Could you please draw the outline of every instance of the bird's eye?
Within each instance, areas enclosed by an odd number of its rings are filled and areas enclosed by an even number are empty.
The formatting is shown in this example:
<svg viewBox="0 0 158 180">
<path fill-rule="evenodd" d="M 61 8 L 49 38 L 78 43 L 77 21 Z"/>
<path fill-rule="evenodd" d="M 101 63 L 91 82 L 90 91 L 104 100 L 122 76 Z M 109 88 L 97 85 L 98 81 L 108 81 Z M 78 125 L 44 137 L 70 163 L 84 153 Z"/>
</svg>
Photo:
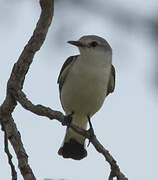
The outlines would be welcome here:
<svg viewBox="0 0 158 180">
<path fill-rule="evenodd" d="M 90 43 L 91 48 L 92 47 L 95 47 L 99 44 L 95 41 L 94 41 Z"/>
</svg>

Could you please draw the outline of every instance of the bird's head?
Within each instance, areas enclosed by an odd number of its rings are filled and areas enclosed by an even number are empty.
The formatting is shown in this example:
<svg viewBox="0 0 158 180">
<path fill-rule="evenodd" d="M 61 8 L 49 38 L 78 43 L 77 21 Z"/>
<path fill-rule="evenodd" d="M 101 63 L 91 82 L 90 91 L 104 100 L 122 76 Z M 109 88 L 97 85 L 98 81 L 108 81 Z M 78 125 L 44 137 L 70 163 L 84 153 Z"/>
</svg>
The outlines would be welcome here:
<svg viewBox="0 0 158 180">
<path fill-rule="evenodd" d="M 108 53 L 112 54 L 112 50 L 110 46 L 106 40 L 98 36 L 94 35 L 89 35 L 81 37 L 78 41 L 69 41 L 67 42 L 78 47 L 80 51 L 81 55 L 92 56 L 97 56 L 97 57 L 102 55 L 102 54 L 104 55 Z"/>
</svg>

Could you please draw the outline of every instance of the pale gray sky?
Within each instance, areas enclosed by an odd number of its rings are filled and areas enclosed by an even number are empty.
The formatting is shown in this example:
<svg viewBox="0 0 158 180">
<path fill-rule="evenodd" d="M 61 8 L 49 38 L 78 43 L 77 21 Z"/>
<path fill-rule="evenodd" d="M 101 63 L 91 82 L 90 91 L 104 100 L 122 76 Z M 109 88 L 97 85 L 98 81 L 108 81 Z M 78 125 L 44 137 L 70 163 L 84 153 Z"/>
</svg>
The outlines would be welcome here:
<svg viewBox="0 0 158 180">
<path fill-rule="evenodd" d="M 99 5 L 94 0 L 92 4 L 96 4 L 95 8 L 90 6 L 87 12 L 77 4 L 73 4 L 72 8 L 61 1 L 55 8 L 55 15 L 52 24 L 45 42 L 42 48 L 36 55 L 26 78 L 24 86 L 24 91 L 33 103 L 49 106 L 53 109 L 63 111 L 59 99 L 58 87 L 56 83 L 59 72 L 62 65 L 67 57 L 78 53 L 77 48 L 71 46 L 65 41 L 79 39 L 80 36 L 87 34 L 95 34 L 103 37 L 111 44 L 113 51 L 113 63 L 116 69 L 116 88 L 114 93 L 108 96 L 101 110 L 93 117 L 92 121 L 96 135 L 100 141 L 110 152 L 114 156 L 118 163 L 122 172 L 124 172 L 129 179 L 140 180 L 158 179 L 157 171 L 158 151 L 158 146 L 157 139 L 158 133 L 157 129 L 158 125 L 157 115 L 158 97 L 157 89 L 154 89 L 153 81 L 155 61 L 155 45 L 151 33 L 151 27 L 146 24 L 136 23 L 131 20 L 127 27 L 123 26 L 123 21 L 116 20 L 115 16 L 112 18 L 98 14 L 100 6 L 102 11 L 107 8 L 104 0 L 98 0 Z M 64 136 L 65 130 L 56 120 L 52 121 L 42 117 L 37 116 L 25 110 L 19 104 L 13 114 L 16 123 L 21 134 L 25 149 L 29 157 L 29 163 L 35 174 L 38 180 L 42 180 L 45 178 L 73 180 L 99 179 L 100 180 L 107 179 L 109 172 L 109 166 L 101 155 L 97 153 L 91 144 L 88 148 L 88 157 L 81 161 L 77 161 L 64 159 L 56 154 L 62 142 Z M 0 67 L 0 103 L 2 103 L 5 96 L 6 84 L 13 66 L 32 33 L 40 13 L 40 9 L 37 1 L 21 1 L 17 0 L 14 4 L 10 1 L 0 0 L 1 54 Z M 156 19 L 158 2 L 154 0 L 144 2 L 143 0 L 136 1 L 116 0 L 107 1 L 111 8 L 111 13 L 117 6 L 129 12 L 129 17 L 132 13 L 136 16 L 136 20 L 147 19 L 149 22 Z M 10 170 L 4 150 L 3 145 L 3 134 L 0 130 L 0 179 L 11 180 Z M 10 147 L 18 173 L 20 173 L 17 167 L 17 162 L 11 146 Z M 22 175 L 19 176 L 18 180 L 22 180 Z M 131 29 L 127 28 L 131 25 Z M 66 9 L 62 11 L 59 9 Z"/>
</svg>

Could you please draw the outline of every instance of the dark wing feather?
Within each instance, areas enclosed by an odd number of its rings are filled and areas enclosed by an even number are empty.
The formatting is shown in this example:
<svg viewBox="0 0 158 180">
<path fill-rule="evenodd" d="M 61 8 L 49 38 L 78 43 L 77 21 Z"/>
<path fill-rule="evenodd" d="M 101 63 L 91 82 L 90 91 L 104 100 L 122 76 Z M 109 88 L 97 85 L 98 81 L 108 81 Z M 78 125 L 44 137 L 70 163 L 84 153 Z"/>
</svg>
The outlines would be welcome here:
<svg viewBox="0 0 158 180">
<path fill-rule="evenodd" d="M 75 55 L 77 56 L 70 56 L 64 63 L 60 71 L 57 82 L 59 85 L 59 90 L 61 93 L 61 90 L 67 75 L 68 75 L 70 67 L 71 67 L 76 60 L 79 55 Z"/>
<path fill-rule="evenodd" d="M 113 92 L 115 88 L 115 69 L 113 65 L 111 65 L 111 72 L 108 86 L 107 94 L 108 96 L 108 94 Z"/>
</svg>

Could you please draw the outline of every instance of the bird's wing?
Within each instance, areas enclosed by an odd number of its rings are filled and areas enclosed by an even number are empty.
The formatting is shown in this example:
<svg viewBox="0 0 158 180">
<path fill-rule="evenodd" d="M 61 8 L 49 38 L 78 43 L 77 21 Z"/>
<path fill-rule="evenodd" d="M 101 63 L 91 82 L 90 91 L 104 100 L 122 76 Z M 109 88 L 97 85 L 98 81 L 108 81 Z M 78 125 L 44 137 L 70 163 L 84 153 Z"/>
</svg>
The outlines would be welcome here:
<svg viewBox="0 0 158 180">
<path fill-rule="evenodd" d="M 60 71 L 57 82 L 59 85 L 59 90 L 61 94 L 61 90 L 64 83 L 68 74 L 70 69 L 74 63 L 77 59 L 77 57 L 80 55 L 75 55 L 77 56 L 71 56 L 68 58 L 67 59 L 64 63 Z"/>
<path fill-rule="evenodd" d="M 111 67 L 111 72 L 108 86 L 107 94 L 108 96 L 108 94 L 113 92 L 115 88 L 115 69 L 113 65 Z"/>
</svg>

